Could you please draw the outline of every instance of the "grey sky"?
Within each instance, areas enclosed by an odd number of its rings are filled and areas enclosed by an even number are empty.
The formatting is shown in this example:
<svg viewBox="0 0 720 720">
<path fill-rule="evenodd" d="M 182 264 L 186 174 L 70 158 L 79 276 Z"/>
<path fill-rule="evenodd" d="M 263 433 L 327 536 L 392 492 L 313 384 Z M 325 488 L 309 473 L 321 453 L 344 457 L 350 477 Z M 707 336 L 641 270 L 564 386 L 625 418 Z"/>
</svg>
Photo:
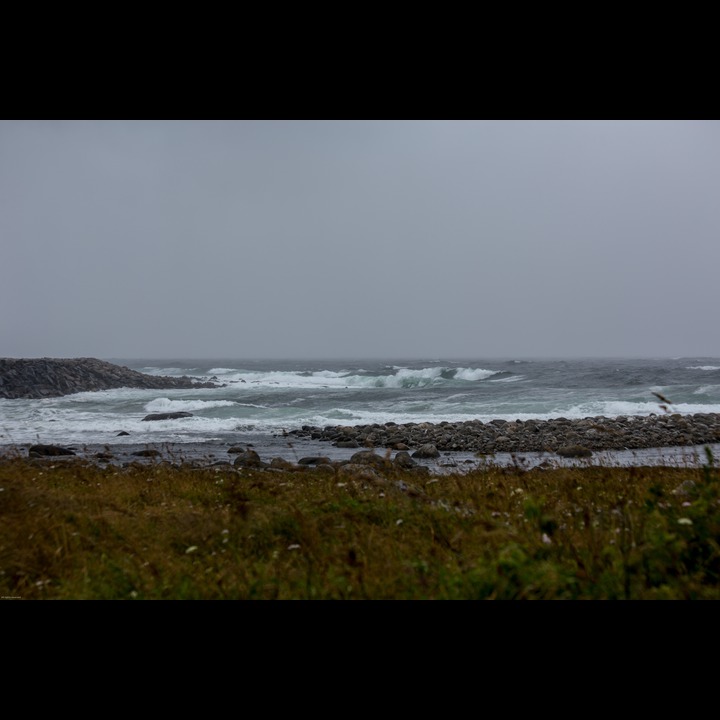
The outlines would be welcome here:
<svg viewBox="0 0 720 720">
<path fill-rule="evenodd" d="M 20 357 L 183 358 L 455 358 L 567 356 L 720 356 L 718 272 L 720 268 L 720 123 L 708 121 L 523 121 L 0 121 L 0 356 Z"/>
</svg>

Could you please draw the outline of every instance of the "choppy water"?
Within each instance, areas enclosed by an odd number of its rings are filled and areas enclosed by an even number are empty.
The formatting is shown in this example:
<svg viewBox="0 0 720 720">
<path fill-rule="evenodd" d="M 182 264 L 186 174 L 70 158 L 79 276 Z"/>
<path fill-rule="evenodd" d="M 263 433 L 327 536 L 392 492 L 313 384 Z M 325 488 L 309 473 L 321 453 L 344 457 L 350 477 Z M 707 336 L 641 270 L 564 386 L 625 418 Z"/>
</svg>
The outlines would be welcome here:
<svg viewBox="0 0 720 720">
<path fill-rule="evenodd" d="M 579 418 L 591 416 L 645 415 L 664 412 L 656 392 L 669 400 L 668 411 L 681 413 L 720 412 L 720 358 L 647 359 L 465 360 L 250 361 L 226 359 L 200 360 L 107 359 L 151 375 L 187 376 L 224 383 L 224 388 L 168 391 L 124 389 L 71 395 L 59 398 L 26 400 L 0 400 L 0 444 L 48 443 L 103 444 L 230 442 L 262 433 L 280 433 L 306 425 L 348 425 L 391 422 L 433 422 L 465 420 Z M 143 422 L 149 412 L 188 411 L 192 417 L 163 421 Z M 119 438 L 120 430 L 131 434 Z"/>
</svg>

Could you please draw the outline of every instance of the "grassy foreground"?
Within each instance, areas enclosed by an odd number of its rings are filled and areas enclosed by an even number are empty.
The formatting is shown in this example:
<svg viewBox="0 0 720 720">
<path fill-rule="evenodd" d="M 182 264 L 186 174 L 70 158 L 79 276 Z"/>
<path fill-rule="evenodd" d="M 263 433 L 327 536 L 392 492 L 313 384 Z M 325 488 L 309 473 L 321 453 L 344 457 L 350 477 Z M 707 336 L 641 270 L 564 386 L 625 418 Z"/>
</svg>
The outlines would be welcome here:
<svg viewBox="0 0 720 720">
<path fill-rule="evenodd" d="M 709 452 L 705 467 L 589 467 L 534 469 L 489 467 L 464 474 L 423 475 L 390 467 L 346 474 L 329 467 L 274 471 L 215 467 L 202 469 L 165 463 L 103 468 L 80 460 L 40 461 L 16 458 L 0 459 L 0 596 L 4 599 L 230 599 L 234 600 L 305 599 L 720 599 L 720 475 Z"/>
</svg>

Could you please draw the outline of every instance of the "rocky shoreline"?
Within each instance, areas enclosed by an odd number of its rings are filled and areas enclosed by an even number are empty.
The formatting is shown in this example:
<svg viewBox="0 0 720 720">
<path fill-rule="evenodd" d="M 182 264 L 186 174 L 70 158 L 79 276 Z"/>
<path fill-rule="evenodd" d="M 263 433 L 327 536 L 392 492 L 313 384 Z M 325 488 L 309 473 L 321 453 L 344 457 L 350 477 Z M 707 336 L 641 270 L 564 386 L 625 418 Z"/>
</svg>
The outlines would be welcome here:
<svg viewBox="0 0 720 720">
<path fill-rule="evenodd" d="M 74 358 L 70 359 L 40 358 L 25 359 L 13 358 L 0 358 L 0 398 L 13 399 L 32 399 L 62 396 L 75 393 L 123 388 L 156 389 L 174 389 L 213 388 L 222 386 L 211 382 L 199 382 L 186 376 L 180 377 L 152 376 L 94 358 Z"/>
<path fill-rule="evenodd" d="M 174 445 L 128 442 L 89 446 L 54 446 L 32 445 L 0 447 L 0 456 L 9 455 L 52 461 L 82 459 L 97 463 L 124 466 L 141 462 L 168 462 L 204 467 L 217 465 L 273 471 L 284 471 L 323 466 L 377 466 L 419 470 L 423 467 L 440 472 L 481 466 L 485 463 L 516 466 L 519 461 L 524 468 L 570 466 L 577 463 L 633 465 L 668 465 L 697 466 L 705 461 L 705 450 L 709 447 L 714 457 L 720 457 L 720 414 L 670 415 L 672 414 L 610 418 L 596 417 L 574 420 L 560 418 L 544 421 L 468 421 L 460 423 L 421 423 L 350 426 L 305 427 L 293 431 L 274 434 L 261 433 L 240 435 L 232 442 L 179 443 Z"/>
<path fill-rule="evenodd" d="M 598 451 L 615 450 L 619 451 L 666 447 L 689 447 L 720 442 L 720 414 L 702 413 L 687 415 L 665 413 L 646 416 L 590 417 L 582 419 L 521 420 L 509 421 L 498 419 L 485 423 L 473 420 L 461 422 L 418 423 L 348 426 L 304 427 L 287 433 L 291 436 L 328 442 L 341 448 L 379 448 L 403 450 L 426 448 L 425 453 L 457 452 L 483 454 L 530 452 L 554 453 L 564 457 L 587 457 Z"/>
</svg>

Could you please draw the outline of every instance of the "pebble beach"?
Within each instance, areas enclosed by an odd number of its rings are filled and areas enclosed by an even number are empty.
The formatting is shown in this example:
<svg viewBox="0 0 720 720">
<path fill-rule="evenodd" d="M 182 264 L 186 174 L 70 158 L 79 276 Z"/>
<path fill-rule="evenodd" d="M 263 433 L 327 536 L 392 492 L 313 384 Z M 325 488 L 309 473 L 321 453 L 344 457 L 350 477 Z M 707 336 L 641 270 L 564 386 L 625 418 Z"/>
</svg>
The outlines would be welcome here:
<svg viewBox="0 0 720 720">
<path fill-rule="evenodd" d="M 367 460 L 369 455 L 375 455 L 408 467 L 419 466 L 443 472 L 469 470 L 486 465 L 521 465 L 525 468 L 593 464 L 615 466 L 654 465 L 698 466 L 707 462 L 707 448 L 715 458 L 720 454 L 720 414 L 668 415 L 607 418 L 599 417 L 571 420 L 562 418 L 546 421 L 468 421 L 461 423 L 419 423 L 354 426 L 303 427 L 280 434 L 244 434 L 239 442 L 140 443 L 73 445 L 5 445 L 1 450 L 3 455 L 57 461 L 80 458 L 100 464 L 127 465 L 133 463 L 168 462 L 201 466 L 240 466 L 264 469 L 288 469 L 290 465 L 340 464 Z"/>
</svg>

